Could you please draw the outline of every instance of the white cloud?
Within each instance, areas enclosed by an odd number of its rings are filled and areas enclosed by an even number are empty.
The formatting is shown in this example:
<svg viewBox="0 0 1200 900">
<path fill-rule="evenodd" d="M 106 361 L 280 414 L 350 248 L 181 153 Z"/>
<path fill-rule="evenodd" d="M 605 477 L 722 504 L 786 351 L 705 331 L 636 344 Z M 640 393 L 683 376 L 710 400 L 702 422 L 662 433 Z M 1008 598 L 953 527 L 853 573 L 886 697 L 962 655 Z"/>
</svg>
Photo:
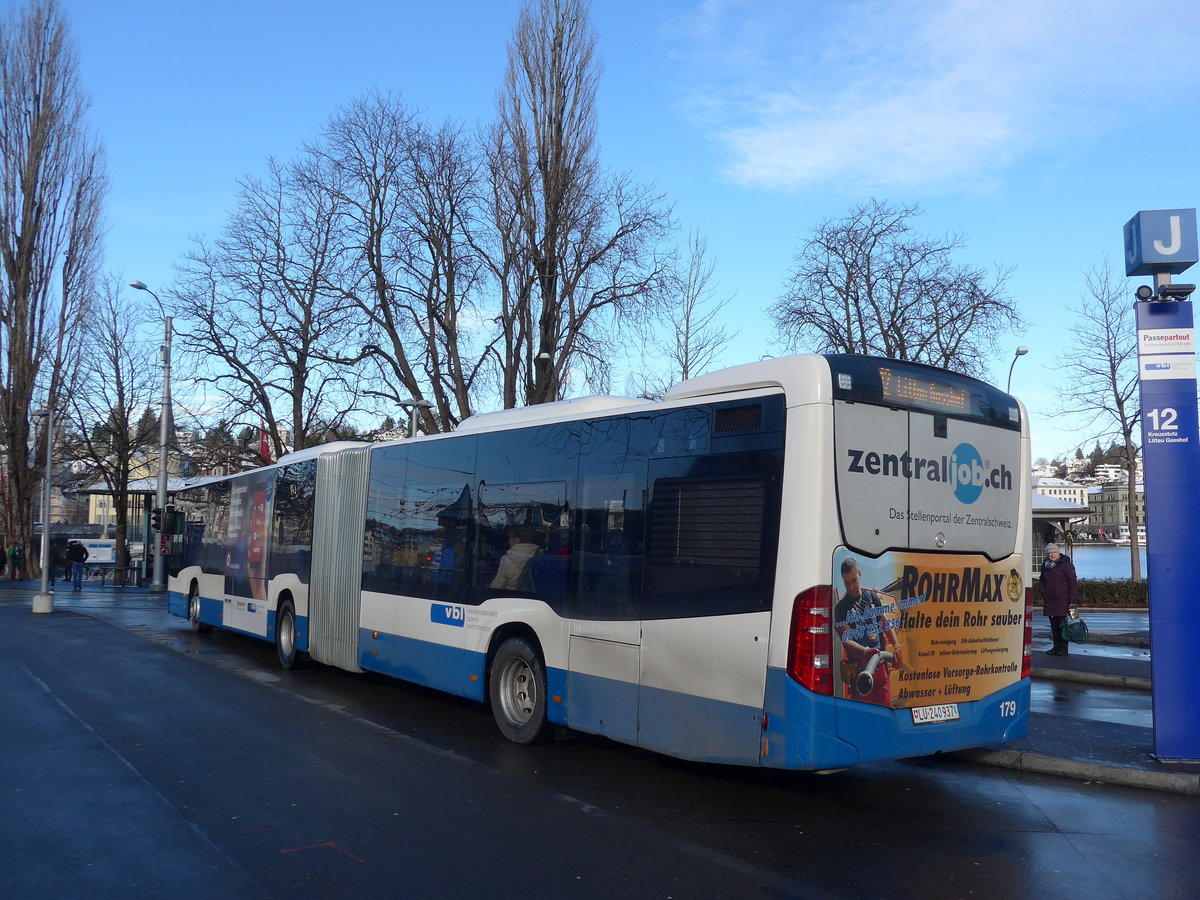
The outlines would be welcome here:
<svg viewBox="0 0 1200 900">
<path fill-rule="evenodd" d="M 1126 2 L 1068 0 L 864 0 L 848 4 L 707 0 L 677 29 L 692 86 L 687 109 L 729 153 L 727 175 L 742 185 L 788 189 L 822 182 L 840 182 L 855 188 L 893 187 L 935 190 L 988 181 L 1014 162 L 1046 149 L 1114 130 L 1126 114 L 1152 104 L 1169 114 L 1173 99 L 1190 115 L 1197 77 L 1181 52 L 1177 63 L 1164 48 L 1184 46 L 1200 27 L 1200 4 L 1146 0 L 1134 12 Z"/>
</svg>

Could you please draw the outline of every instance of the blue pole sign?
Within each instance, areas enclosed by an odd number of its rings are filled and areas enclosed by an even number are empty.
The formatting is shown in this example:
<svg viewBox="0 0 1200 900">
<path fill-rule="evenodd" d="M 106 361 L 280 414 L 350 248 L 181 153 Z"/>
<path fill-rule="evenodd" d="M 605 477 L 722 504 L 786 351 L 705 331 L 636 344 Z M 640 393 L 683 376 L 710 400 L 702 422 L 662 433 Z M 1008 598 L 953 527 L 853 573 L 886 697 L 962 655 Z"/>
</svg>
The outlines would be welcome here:
<svg viewBox="0 0 1200 900">
<path fill-rule="evenodd" d="M 1198 261 L 1196 209 L 1139 211 L 1124 227 L 1124 245 L 1127 276 L 1182 272 Z"/>
<path fill-rule="evenodd" d="M 1147 535 L 1154 735 L 1154 755 L 1162 760 L 1200 760 L 1200 703 L 1192 675 L 1196 667 L 1196 635 L 1200 633 L 1200 571 L 1194 547 L 1200 534 L 1200 440 L 1198 434 L 1196 356 L 1192 303 L 1188 300 L 1138 302 L 1136 307 Z M 1127 268 L 1136 262 L 1135 275 L 1183 272 L 1182 259 L 1196 260 L 1195 210 L 1141 212 L 1126 227 Z M 1142 254 L 1131 260 L 1129 228 L 1136 223 L 1133 246 Z M 1173 258 L 1165 261 L 1151 259 L 1154 255 Z"/>
</svg>

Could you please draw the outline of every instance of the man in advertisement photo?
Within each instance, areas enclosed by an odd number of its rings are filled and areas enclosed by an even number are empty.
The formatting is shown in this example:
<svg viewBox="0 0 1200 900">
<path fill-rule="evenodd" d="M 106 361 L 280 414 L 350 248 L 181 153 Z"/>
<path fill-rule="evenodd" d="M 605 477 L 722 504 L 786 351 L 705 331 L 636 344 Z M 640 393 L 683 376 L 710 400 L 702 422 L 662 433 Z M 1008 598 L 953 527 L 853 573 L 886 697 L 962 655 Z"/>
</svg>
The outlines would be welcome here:
<svg viewBox="0 0 1200 900">
<path fill-rule="evenodd" d="M 841 563 L 840 571 L 845 591 L 835 606 L 834 622 L 843 651 L 842 666 L 844 696 L 887 707 L 892 707 L 890 670 L 902 665 L 902 656 L 896 636 L 882 608 L 889 605 L 876 591 L 861 587 L 862 574 L 856 559 L 850 556 Z"/>
</svg>

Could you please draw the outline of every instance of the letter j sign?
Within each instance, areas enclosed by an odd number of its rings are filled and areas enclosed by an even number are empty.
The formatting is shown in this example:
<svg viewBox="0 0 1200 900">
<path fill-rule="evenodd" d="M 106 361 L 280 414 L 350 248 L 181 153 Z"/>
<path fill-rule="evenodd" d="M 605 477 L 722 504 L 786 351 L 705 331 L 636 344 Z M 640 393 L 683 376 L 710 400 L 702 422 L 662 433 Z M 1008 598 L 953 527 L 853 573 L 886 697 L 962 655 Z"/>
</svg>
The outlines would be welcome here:
<svg viewBox="0 0 1200 900">
<path fill-rule="evenodd" d="M 1195 209 L 1139 211 L 1124 227 L 1124 245 L 1127 276 L 1167 273 L 1176 274 L 1183 272 L 1199 260 L 1197 242 L 1197 222 Z"/>
</svg>

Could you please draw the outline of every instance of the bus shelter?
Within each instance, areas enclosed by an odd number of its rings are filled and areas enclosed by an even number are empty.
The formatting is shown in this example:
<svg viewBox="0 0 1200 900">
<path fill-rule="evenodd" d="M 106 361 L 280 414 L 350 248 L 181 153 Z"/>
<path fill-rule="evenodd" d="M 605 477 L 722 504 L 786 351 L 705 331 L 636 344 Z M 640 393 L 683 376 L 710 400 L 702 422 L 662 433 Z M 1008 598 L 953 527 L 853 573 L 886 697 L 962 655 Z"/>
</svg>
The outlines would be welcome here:
<svg viewBox="0 0 1200 900">
<path fill-rule="evenodd" d="M 1091 511 L 1089 505 L 1080 505 L 1061 499 L 1040 494 L 1035 491 L 1032 495 L 1032 537 L 1031 558 L 1034 562 L 1033 568 L 1036 574 L 1040 562 L 1043 558 L 1045 545 L 1051 542 L 1064 542 L 1069 548 L 1074 539 L 1073 523 L 1078 526 L 1080 519 L 1086 520 Z"/>
</svg>

